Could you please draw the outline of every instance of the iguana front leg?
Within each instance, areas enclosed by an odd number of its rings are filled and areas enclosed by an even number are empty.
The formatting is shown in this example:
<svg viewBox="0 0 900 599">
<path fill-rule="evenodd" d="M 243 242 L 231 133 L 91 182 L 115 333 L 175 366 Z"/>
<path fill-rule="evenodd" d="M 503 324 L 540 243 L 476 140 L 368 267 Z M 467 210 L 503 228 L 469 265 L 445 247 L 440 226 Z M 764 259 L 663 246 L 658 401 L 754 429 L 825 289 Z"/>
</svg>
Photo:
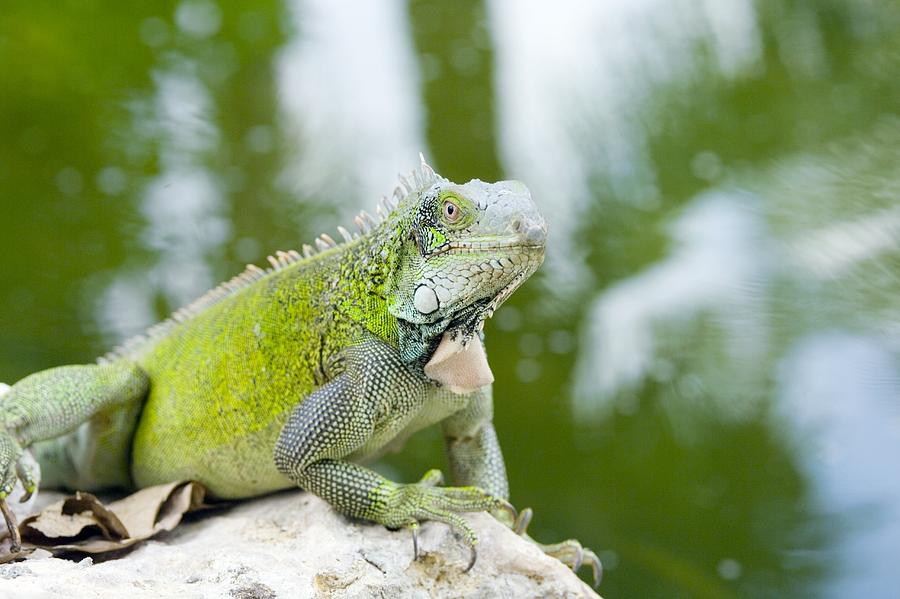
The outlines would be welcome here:
<svg viewBox="0 0 900 599">
<path fill-rule="evenodd" d="M 485 489 L 496 496 L 508 499 L 508 484 L 501 450 L 492 422 L 493 413 L 491 387 L 487 386 L 475 392 L 465 408 L 445 420 L 442 425 L 452 477 L 453 484 L 474 485 Z M 510 517 L 509 512 L 495 512 L 495 516 L 518 534 L 534 542 L 547 554 L 558 559 L 576 571 L 584 564 L 592 568 L 595 586 L 599 585 L 602 574 L 602 566 L 596 554 L 573 538 L 556 544 L 546 545 L 535 541 L 528 536 L 526 530 L 532 515 L 531 508 L 526 508 L 516 517 Z"/>
<path fill-rule="evenodd" d="M 460 531 L 473 551 L 477 542 L 476 534 L 461 516 L 461 512 L 495 510 L 507 505 L 505 500 L 475 486 L 439 487 L 440 472 L 430 470 L 419 483 L 405 484 L 393 482 L 369 469 L 346 460 L 353 455 L 364 455 L 381 446 L 399 433 L 421 408 L 429 385 L 406 368 L 394 350 L 379 341 L 369 340 L 349 350 L 346 357 L 346 371 L 308 396 L 293 410 L 278 439 L 275 450 L 275 462 L 279 470 L 303 488 L 319 496 L 347 515 L 376 522 L 391 528 L 416 528 L 421 521 L 432 520 L 443 522 Z"/>
<path fill-rule="evenodd" d="M 64 366 L 35 373 L 19 381 L 0 398 L 0 510 L 13 540 L 11 550 L 18 551 L 18 536 L 15 520 L 5 501 L 12 491 L 17 479 L 21 480 L 26 490 L 25 501 L 36 490 L 33 475 L 22 459 L 24 452 L 32 443 L 55 438 L 71 431 L 103 409 L 138 399 L 147 392 L 149 381 L 147 375 L 136 365 L 124 361 L 101 365 Z"/>
</svg>

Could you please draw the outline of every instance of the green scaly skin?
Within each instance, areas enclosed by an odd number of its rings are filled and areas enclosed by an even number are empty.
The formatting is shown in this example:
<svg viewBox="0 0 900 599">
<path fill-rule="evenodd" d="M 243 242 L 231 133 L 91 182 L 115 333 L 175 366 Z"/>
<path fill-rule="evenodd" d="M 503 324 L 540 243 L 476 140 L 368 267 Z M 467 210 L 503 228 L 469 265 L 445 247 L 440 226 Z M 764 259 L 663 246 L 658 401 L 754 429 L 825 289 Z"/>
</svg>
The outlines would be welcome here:
<svg viewBox="0 0 900 599">
<path fill-rule="evenodd" d="M 20 460 L 29 446 L 38 458 L 46 486 L 90 490 L 143 487 L 179 480 L 198 480 L 216 497 L 234 500 L 299 485 L 323 498 L 341 512 L 395 528 L 416 529 L 423 520 L 443 521 L 460 531 L 473 550 L 478 538 L 459 513 L 490 510 L 523 535 L 530 511 L 517 518 L 507 502 L 508 486 L 501 452 L 492 424 L 491 378 L 457 379 L 469 367 L 445 366 L 436 380 L 425 373 L 444 345 L 487 369 L 478 359 L 484 321 L 542 263 L 546 227 L 525 186 L 517 182 L 453 184 L 423 164 L 395 193 L 397 205 L 385 200 L 386 214 L 377 220 L 364 213 L 357 220 L 361 232 L 336 245 L 327 235 L 316 241 L 320 251 L 279 253 L 267 271 L 253 267 L 92 365 L 60 367 L 36 373 L 16 383 L 0 400 L 0 507 L 9 526 L 14 525 L 4 500 L 18 478 L 30 492 L 36 484 Z M 442 474 L 432 469 L 416 484 L 392 482 L 360 464 L 398 445 L 418 429 L 441 422 L 455 487 L 441 487 Z M 586 559 L 599 579 L 599 560 L 574 540 L 544 548 L 576 569 Z"/>
</svg>

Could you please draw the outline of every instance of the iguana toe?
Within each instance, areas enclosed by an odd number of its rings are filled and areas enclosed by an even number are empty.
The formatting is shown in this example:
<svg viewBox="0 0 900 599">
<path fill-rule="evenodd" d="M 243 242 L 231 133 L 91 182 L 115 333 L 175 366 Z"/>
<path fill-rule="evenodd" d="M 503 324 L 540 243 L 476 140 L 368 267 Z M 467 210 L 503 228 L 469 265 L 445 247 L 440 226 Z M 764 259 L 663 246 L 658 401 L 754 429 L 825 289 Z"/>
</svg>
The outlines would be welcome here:
<svg viewBox="0 0 900 599">
<path fill-rule="evenodd" d="M 440 469 L 431 469 L 425 473 L 418 483 L 422 485 L 434 487 L 441 485 L 444 481 L 444 476 Z"/>
<path fill-rule="evenodd" d="M 585 547 L 577 540 L 571 539 L 555 544 L 542 544 L 529 537 L 527 533 L 527 529 L 533 517 L 533 509 L 525 508 L 514 519 L 501 518 L 515 533 L 534 542 L 545 554 L 557 559 L 576 572 L 584 565 L 589 565 L 592 571 L 595 588 L 599 586 L 602 578 L 602 564 L 595 552 Z"/>
<path fill-rule="evenodd" d="M 442 487 L 436 486 L 443 478 L 438 470 L 431 470 L 418 483 L 395 486 L 388 494 L 385 509 L 376 520 L 391 528 L 403 527 L 412 531 L 413 539 L 414 559 L 418 558 L 418 528 L 420 522 L 429 520 L 443 522 L 462 535 L 464 540 L 473 552 L 466 571 L 472 568 L 477 557 L 475 547 L 478 542 L 478 537 L 470 525 L 460 514 L 466 512 L 513 509 L 506 501 L 496 497 L 477 487 Z"/>
<path fill-rule="evenodd" d="M 22 503 L 27 502 L 36 490 L 38 485 L 33 468 L 21 457 L 16 465 L 16 473 L 24 488 L 25 492 L 19 500 Z"/>
<path fill-rule="evenodd" d="M 518 535 L 524 535 L 533 517 L 533 510 L 529 507 L 522 510 L 514 520 L 512 527 L 513 531 Z"/>
<path fill-rule="evenodd" d="M 591 550 L 582 546 L 580 542 L 574 539 L 570 539 L 559 543 L 547 545 L 539 543 L 536 543 L 546 555 L 554 557 L 565 564 L 573 570 L 577 572 L 583 565 L 587 565 L 591 567 L 595 587 L 599 586 L 602 578 L 602 565 L 597 555 Z"/>
</svg>

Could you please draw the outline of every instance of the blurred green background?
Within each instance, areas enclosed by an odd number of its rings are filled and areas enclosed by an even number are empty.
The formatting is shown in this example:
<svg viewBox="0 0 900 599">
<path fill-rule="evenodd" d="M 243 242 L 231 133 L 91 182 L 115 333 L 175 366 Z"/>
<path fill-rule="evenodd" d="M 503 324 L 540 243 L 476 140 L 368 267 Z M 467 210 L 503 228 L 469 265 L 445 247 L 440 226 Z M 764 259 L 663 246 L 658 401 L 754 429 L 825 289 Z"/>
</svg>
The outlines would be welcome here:
<svg viewBox="0 0 900 599">
<path fill-rule="evenodd" d="M 600 553 L 606 568 L 605 597 L 897 597 L 900 582 L 900 234 L 900 5 L 894 0 L 610 0 L 600 2 L 476 1 L 191 0 L 126 3 L 109 0 L 3 0 L 0 23 L 0 381 L 12 382 L 31 372 L 63 363 L 84 363 L 272 251 L 297 247 L 391 192 L 397 172 L 414 168 L 420 149 L 439 172 L 453 180 L 519 178 L 528 184 L 551 225 L 548 258 L 540 272 L 488 323 L 487 344 L 496 378 L 496 426 L 507 457 L 514 504 L 536 508 L 532 534 L 548 542 L 574 535 Z M 406 481 L 445 459 L 439 436 L 429 430 L 380 467 Z"/>
</svg>

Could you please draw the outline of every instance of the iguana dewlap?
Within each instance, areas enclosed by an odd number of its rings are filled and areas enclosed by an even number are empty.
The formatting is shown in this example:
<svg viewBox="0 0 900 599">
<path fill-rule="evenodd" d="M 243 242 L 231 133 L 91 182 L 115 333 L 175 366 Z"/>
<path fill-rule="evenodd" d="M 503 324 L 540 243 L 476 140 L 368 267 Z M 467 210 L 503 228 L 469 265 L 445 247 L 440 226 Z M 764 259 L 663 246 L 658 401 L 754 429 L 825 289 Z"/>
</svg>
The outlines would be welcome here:
<svg viewBox="0 0 900 599">
<path fill-rule="evenodd" d="M 424 368 L 425 374 L 431 379 L 449 388 L 452 392 L 463 395 L 475 392 L 480 388 L 493 383 L 494 377 L 489 365 L 481 340 L 477 336 L 464 345 L 463 341 L 451 333 L 445 332 L 437 348 Z"/>
</svg>

